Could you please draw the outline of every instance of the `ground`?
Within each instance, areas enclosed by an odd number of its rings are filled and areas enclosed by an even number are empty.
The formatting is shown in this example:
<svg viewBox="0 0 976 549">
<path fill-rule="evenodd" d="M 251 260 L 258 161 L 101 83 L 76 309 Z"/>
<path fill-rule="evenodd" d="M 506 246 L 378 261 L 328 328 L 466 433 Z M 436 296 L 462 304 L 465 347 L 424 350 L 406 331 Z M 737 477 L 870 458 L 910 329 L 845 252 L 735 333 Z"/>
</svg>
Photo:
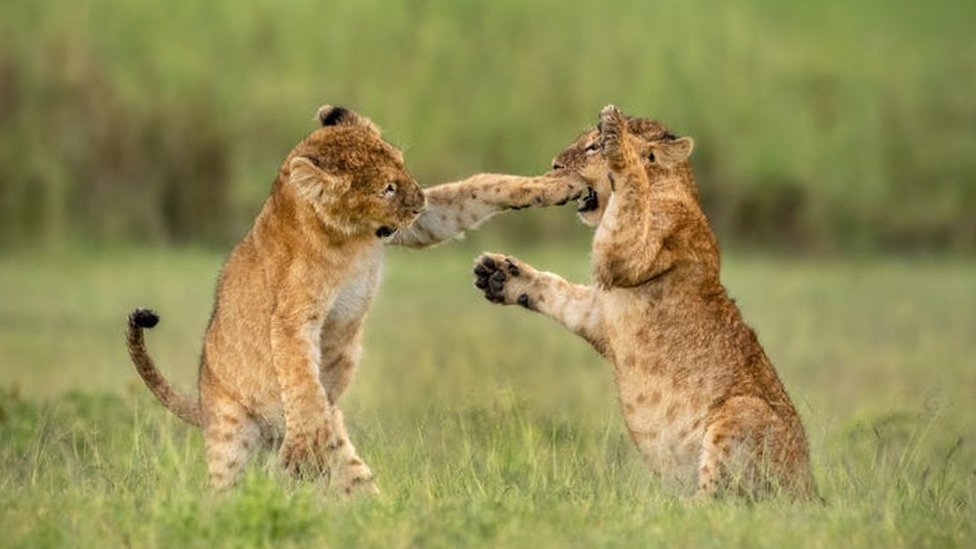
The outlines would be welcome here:
<svg viewBox="0 0 976 549">
<path fill-rule="evenodd" d="M 471 285 L 470 264 L 479 250 L 463 243 L 423 252 L 392 250 L 381 295 L 369 318 L 364 364 L 345 401 L 353 439 L 377 474 L 383 494 L 376 499 L 347 501 L 290 481 L 277 471 L 272 456 L 257 460 L 240 489 L 219 500 L 206 493 L 201 434 L 169 416 L 140 383 L 124 351 L 124 320 L 130 307 L 151 305 L 161 313 L 162 323 L 149 334 L 149 346 L 161 369 L 181 387 L 191 388 L 221 254 L 203 250 L 68 250 L 58 254 L 22 253 L 0 256 L 0 528 L 4 546 L 446 546 L 680 545 L 685 546 L 974 546 L 976 490 L 976 262 L 956 259 L 778 259 L 734 254 L 725 261 L 724 280 L 767 349 L 808 426 L 815 472 L 828 505 L 689 503 L 664 492 L 645 471 L 621 424 L 608 365 L 582 342 L 545 319 L 518 309 L 490 306 Z M 533 264 L 585 281 L 588 259 L 583 245 L 558 249 L 508 249 Z"/>
</svg>

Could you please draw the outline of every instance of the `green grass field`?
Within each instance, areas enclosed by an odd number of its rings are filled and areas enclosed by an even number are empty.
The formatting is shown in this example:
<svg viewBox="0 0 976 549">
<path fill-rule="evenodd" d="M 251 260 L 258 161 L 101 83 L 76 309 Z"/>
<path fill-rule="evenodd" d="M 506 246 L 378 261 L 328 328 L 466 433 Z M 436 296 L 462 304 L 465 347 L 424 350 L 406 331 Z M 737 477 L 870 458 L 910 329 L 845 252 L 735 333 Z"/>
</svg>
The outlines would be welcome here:
<svg viewBox="0 0 976 549">
<path fill-rule="evenodd" d="M 976 546 L 976 157 L 976 44 L 972 31 L 976 3 L 953 0 L 864 2 L 652 1 L 393 0 L 160 2 L 155 0 L 8 0 L 0 3 L 0 547 L 176 546 L 716 546 Z M 611 101 L 630 114 L 657 117 L 697 141 L 692 159 L 705 210 L 721 239 L 739 251 L 726 259 L 724 278 L 778 368 L 807 425 L 825 507 L 727 501 L 690 504 L 663 491 L 643 467 L 622 426 L 608 365 L 583 343 L 543 317 L 488 305 L 471 285 L 470 264 L 481 249 L 500 249 L 576 280 L 586 280 L 588 232 L 563 211 L 529 212 L 490 226 L 467 241 L 424 252 L 391 250 L 384 288 L 371 314 L 362 369 L 343 403 L 356 445 L 377 474 L 384 494 L 371 500 L 344 501 L 281 475 L 272 455 L 255 461 L 240 489 L 218 500 L 206 489 L 201 435 L 168 415 L 141 384 L 122 343 L 126 315 L 135 305 L 157 308 L 163 323 L 149 335 L 149 348 L 168 377 L 190 389 L 221 254 L 251 221 L 288 149 L 313 127 L 312 114 L 324 102 L 347 105 L 373 117 L 425 187 L 483 171 L 536 174 Z M 753 254 L 786 251 L 806 259 Z"/>
<path fill-rule="evenodd" d="M 383 289 L 369 320 L 365 359 L 344 404 L 356 444 L 378 475 L 383 492 L 377 499 L 346 501 L 283 477 L 270 455 L 256 460 L 241 488 L 219 500 L 206 491 L 201 435 L 167 414 L 140 383 L 123 349 L 124 318 L 131 307 L 142 304 L 159 309 L 163 322 L 149 336 L 150 349 L 167 375 L 182 387 L 191 388 L 220 255 L 200 250 L 67 251 L 56 258 L 27 253 L 0 258 L 0 546 L 379 546 L 796 546 L 971 547 L 976 541 L 976 410 L 976 263 L 958 260 L 775 260 L 760 256 L 730 257 L 723 278 L 767 348 L 807 423 L 817 477 L 828 506 L 734 502 L 688 504 L 662 491 L 643 468 L 621 425 L 608 366 L 586 345 L 547 320 L 517 309 L 489 306 L 470 285 L 469 265 L 478 249 L 463 243 L 423 252 L 392 250 Z M 574 249 L 508 248 L 528 261 L 578 280 L 586 279 L 585 246 Z"/>
</svg>

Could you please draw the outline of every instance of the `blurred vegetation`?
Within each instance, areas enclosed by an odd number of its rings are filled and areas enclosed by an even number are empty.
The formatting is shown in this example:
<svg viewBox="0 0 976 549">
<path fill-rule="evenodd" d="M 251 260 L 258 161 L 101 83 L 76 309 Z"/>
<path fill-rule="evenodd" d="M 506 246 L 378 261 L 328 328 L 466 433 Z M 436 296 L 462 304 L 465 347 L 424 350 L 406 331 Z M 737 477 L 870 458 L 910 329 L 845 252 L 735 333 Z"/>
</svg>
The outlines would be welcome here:
<svg viewBox="0 0 976 549">
<path fill-rule="evenodd" d="M 25 247 L 74 241 L 204 242 L 225 245 L 248 227 L 286 151 L 312 127 L 312 113 L 324 101 L 357 108 L 388 129 L 387 138 L 404 148 L 412 171 L 425 186 L 483 171 L 536 173 L 610 101 L 631 113 L 653 116 L 698 140 L 694 160 L 706 208 L 722 241 L 795 250 L 888 249 L 976 251 L 976 42 L 971 38 L 976 4 L 956 0 L 788 3 L 760 0 L 718 4 L 701 0 L 679 2 L 521 1 L 454 2 L 450 0 L 298 2 L 103 0 L 8 0 L 0 4 L 0 247 Z M 509 238 L 530 239 L 573 231 L 573 218 L 564 211 L 513 216 L 498 230 Z"/>
</svg>

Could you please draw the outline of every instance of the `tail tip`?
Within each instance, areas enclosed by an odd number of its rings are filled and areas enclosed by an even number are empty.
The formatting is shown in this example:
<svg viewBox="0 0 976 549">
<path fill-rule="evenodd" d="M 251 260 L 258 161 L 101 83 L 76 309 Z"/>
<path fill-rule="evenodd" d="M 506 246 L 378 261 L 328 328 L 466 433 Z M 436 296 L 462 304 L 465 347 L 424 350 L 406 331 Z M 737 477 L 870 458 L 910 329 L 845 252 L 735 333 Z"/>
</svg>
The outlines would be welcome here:
<svg viewBox="0 0 976 549">
<path fill-rule="evenodd" d="M 141 309 L 136 309 L 130 314 L 129 321 L 130 325 L 142 328 L 153 328 L 159 323 L 159 317 L 152 309 Z"/>
</svg>

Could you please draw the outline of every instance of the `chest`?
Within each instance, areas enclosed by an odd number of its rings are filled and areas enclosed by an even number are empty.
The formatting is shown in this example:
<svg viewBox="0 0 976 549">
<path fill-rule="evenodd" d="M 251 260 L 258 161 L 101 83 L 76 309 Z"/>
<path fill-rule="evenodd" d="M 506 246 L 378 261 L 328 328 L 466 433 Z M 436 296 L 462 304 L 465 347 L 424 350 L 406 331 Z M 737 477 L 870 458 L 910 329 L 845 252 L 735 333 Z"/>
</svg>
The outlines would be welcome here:
<svg viewBox="0 0 976 549">
<path fill-rule="evenodd" d="M 378 290 L 382 274 L 384 259 L 383 249 L 380 247 L 356 259 L 349 271 L 348 275 L 340 287 L 327 317 L 327 323 L 356 321 L 361 319 L 367 312 Z"/>
</svg>

